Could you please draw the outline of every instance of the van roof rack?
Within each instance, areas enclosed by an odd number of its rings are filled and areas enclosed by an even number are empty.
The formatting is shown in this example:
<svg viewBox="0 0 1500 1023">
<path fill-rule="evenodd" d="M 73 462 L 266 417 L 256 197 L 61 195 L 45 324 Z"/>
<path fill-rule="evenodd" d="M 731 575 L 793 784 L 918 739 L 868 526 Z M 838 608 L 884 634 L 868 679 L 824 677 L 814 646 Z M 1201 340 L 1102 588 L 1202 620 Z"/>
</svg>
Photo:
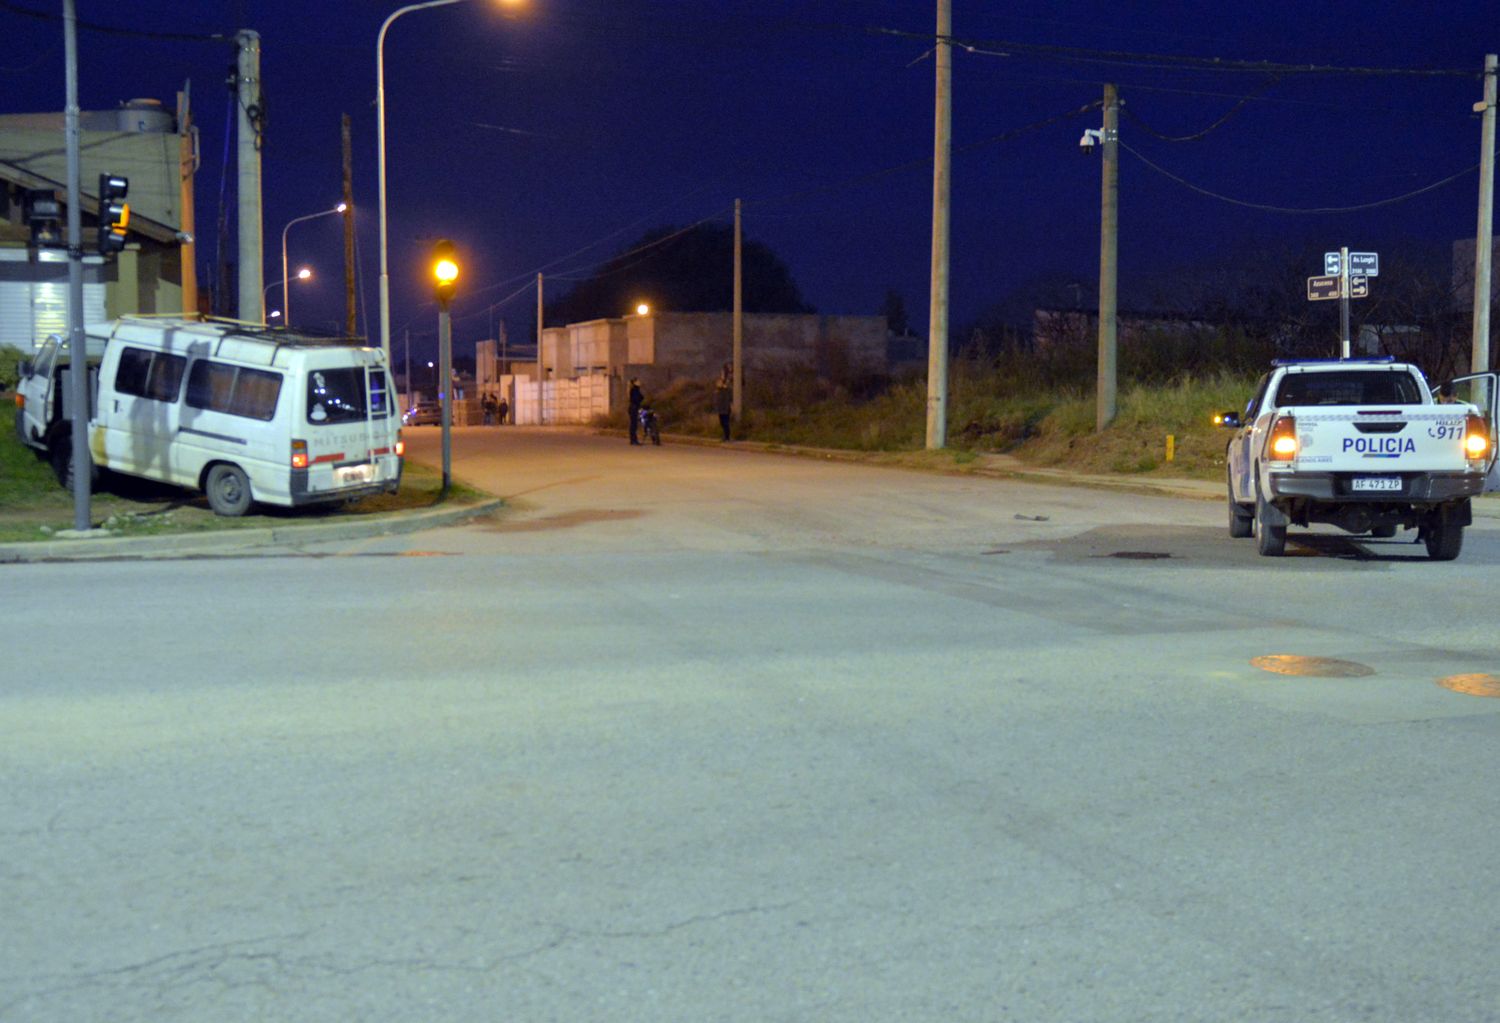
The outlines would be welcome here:
<svg viewBox="0 0 1500 1023">
<path fill-rule="evenodd" d="M 174 319 L 221 328 L 223 336 L 236 336 L 266 341 L 281 346 L 368 346 L 368 338 L 354 335 L 345 335 L 303 328 L 296 329 L 197 313 L 169 313 L 165 314 L 127 314 L 119 318 L 158 321 Z"/>
</svg>

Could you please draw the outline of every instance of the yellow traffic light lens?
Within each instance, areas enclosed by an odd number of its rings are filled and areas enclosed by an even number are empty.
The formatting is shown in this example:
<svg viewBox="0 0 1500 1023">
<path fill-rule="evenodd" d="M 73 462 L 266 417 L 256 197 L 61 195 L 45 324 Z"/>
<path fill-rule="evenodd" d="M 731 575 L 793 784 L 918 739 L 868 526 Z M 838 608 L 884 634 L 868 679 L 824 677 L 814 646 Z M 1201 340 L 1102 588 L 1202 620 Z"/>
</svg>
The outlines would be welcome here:
<svg viewBox="0 0 1500 1023">
<path fill-rule="evenodd" d="M 456 280 L 459 274 L 459 269 L 456 263 L 449 259 L 441 259 L 434 265 L 434 275 L 439 282 L 450 283 Z"/>
</svg>

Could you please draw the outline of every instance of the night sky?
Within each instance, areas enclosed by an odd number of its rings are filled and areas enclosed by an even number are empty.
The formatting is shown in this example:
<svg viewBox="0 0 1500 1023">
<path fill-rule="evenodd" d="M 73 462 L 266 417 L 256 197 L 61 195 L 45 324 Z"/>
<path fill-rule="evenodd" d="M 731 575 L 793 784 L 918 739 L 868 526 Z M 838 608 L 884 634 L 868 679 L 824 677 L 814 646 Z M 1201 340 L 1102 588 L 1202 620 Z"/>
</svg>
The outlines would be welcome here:
<svg viewBox="0 0 1500 1023">
<path fill-rule="evenodd" d="M 514 339 L 530 332 L 536 295 L 526 284 L 541 269 L 559 290 L 651 229 L 729 215 L 735 197 L 745 200 L 745 232 L 783 257 L 808 302 L 824 313 L 877 313 L 888 289 L 901 294 L 919 332 L 927 319 L 930 238 L 934 3 L 929 0 L 530 0 L 518 11 L 478 0 L 401 16 L 385 44 L 393 328 L 411 328 L 418 352 L 436 331 L 424 260 L 432 238 L 453 237 L 467 259 L 454 314 L 459 355 L 504 318 Z M 1101 113 L 1072 115 L 1115 81 L 1124 100 L 1121 165 L 1121 307 L 1142 306 L 1162 280 L 1262 247 L 1289 243 L 1381 251 L 1383 258 L 1475 234 L 1481 69 L 1485 52 L 1500 49 L 1500 4 L 1475 2 L 1062 3 L 1021 5 L 955 0 L 954 74 L 952 297 L 954 330 L 1040 277 L 1098 278 L 1099 157 L 1080 155 L 1078 139 Z M 196 207 L 201 260 L 213 258 L 223 175 L 232 226 L 233 165 L 224 166 L 231 45 L 169 36 L 259 31 L 269 120 L 263 167 L 267 282 L 279 276 L 280 231 L 290 219 L 330 207 L 340 198 L 340 114 L 352 115 L 363 300 L 372 336 L 378 332 L 375 44 L 380 23 L 400 1 L 274 0 L 117 3 L 77 0 L 80 21 L 159 37 L 80 31 L 81 106 L 107 110 L 132 97 L 157 97 L 169 106 L 189 78 L 203 146 Z M 6 114 L 62 108 L 64 98 L 62 23 L 21 12 L 60 13 L 62 0 L 0 2 L 0 106 Z M 320 278 L 294 292 L 295 323 L 332 328 L 342 321 L 342 234 L 337 216 L 291 228 L 291 262 L 313 264 Z M 1182 67 L 1181 57 L 1349 68 L 1453 70 L 1457 76 Z M 1238 206 L 1225 199 L 1295 209 L 1355 206 L 1404 195 L 1455 174 L 1454 182 L 1402 202 L 1352 213 L 1299 214 Z M 1193 142 L 1158 139 L 1196 134 L 1233 112 L 1222 124 Z M 1148 166 L 1141 158 L 1211 194 L 1210 198 Z"/>
</svg>

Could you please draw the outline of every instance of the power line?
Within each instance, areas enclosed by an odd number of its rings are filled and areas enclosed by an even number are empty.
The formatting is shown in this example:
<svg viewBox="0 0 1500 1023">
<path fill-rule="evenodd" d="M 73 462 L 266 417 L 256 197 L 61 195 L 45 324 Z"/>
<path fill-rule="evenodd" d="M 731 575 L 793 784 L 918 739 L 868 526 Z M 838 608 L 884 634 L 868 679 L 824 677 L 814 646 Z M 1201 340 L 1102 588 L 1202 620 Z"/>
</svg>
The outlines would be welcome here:
<svg viewBox="0 0 1500 1023">
<path fill-rule="evenodd" d="M 1442 187 L 1477 170 L 1478 164 L 1408 193 L 1372 202 L 1343 207 L 1325 207 L 1307 208 L 1285 207 L 1242 200 L 1216 193 L 1195 184 L 1162 168 L 1123 142 L 1117 142 L 1120 147 L 1160 174 L 1198 194 L 1237 206 L 1272 212 L 1291 214 L 1323 214 L 1356 212 L 1394 204 L 1407 200 Z"/>
<path fill-rule="evenodd" d="M 1266 74 L 1336 74 L 1386 76 L 1478 78 L 1481 74 L 1472 70 L 1444 68 L 1392 68 L 1283 63 L 1214 57 L 1141 53 L 1038 44 L 1030 44 L 1000 40 L 969 40 L 949 36 L 947 41 L 974 55 L 1004 57 L 1020 55 L 1057 60 L 1163 69 L 1168 68 L 1224 72 L 1254 72 Z M 874 27 L 868 32 L 925 42 L 938 41 L 934 34 Z"/>
<path fill-rule="evenodd" d="M 112 35 L 140 38 L 187 41 L 220 42 L 230 41 L 232 37 L 222 34 L 205 35 L 184 33 L 154 32 L 102 25 L 81 20 L 74 20 L 79 29 Z M 63 20 L 61 15 L 53 12 L 35 10 L 7 0 L 0 0 L 0 10 L 35 19 L 59 22 Z"/>
<path fill-rule="evenodd" d="M 1143 122 L 1130 108 L 1127 104 L 1121 104 L 1122 111 L 1145 132 L 1163 141 L 1176 143 L 1194 141 L 1202 138 L 1229 121 L 1237 114 L 1252 100 L 1270 89 L 1281 79 L 1275 75 L 1253 91 L 1244 95 L 1222 116 L 1198 132 L 1183 136 L 1170 136 L 1160 133 Z"/>
<path fill-rule="evenodd" d="M 745 201 L 744 206 L 759 206 L 792 202 L 812 196 L 825 194 L 872 181 L 887 175 L 910 169 L 931 165 L 933 158 L 929 155 L 895 165 L 814 188 L 784 195 Z M 1093 101 L 1078 108 L 971 142 L 953 149 L 954 154 L 967 152 L 988 145 L 1012 139 L 1097 109 L 1102 105 L 1100 101 Z"/>
</svg>

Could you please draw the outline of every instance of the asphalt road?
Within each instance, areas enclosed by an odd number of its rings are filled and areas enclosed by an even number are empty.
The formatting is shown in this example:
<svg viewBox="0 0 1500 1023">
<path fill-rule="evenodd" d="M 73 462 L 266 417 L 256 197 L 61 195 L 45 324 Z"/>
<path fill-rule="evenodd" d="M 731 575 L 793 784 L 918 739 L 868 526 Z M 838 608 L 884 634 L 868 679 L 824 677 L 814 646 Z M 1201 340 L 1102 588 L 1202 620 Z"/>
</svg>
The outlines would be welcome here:
<svg viewBox="0 0 1500 1023">
<path fill-rule="evenodd" d="M 456 437 L 456 473 L 511 499 L 506 514 L 457 529 L 182 561 L 0 565 L 11 621 L 0 718 L 0 1021 L 526 1020 L 758 1021 L 1494 1021 L 1497 887 L 1486 866 L 1497 834 L 1500 706 L 1494 622 L 1500 527 L 1481 519 L 1457 563 L 1428 563 L 1414 544 L 1298 534 L 1282 560 L 1227 537 L 1222 503 L 899 471 L 716 447 L 643 447 L 566 431 L 467 429 Z M 417 457 L 436 457 L 436 431 L 408 431 Z"/>
</svg>

